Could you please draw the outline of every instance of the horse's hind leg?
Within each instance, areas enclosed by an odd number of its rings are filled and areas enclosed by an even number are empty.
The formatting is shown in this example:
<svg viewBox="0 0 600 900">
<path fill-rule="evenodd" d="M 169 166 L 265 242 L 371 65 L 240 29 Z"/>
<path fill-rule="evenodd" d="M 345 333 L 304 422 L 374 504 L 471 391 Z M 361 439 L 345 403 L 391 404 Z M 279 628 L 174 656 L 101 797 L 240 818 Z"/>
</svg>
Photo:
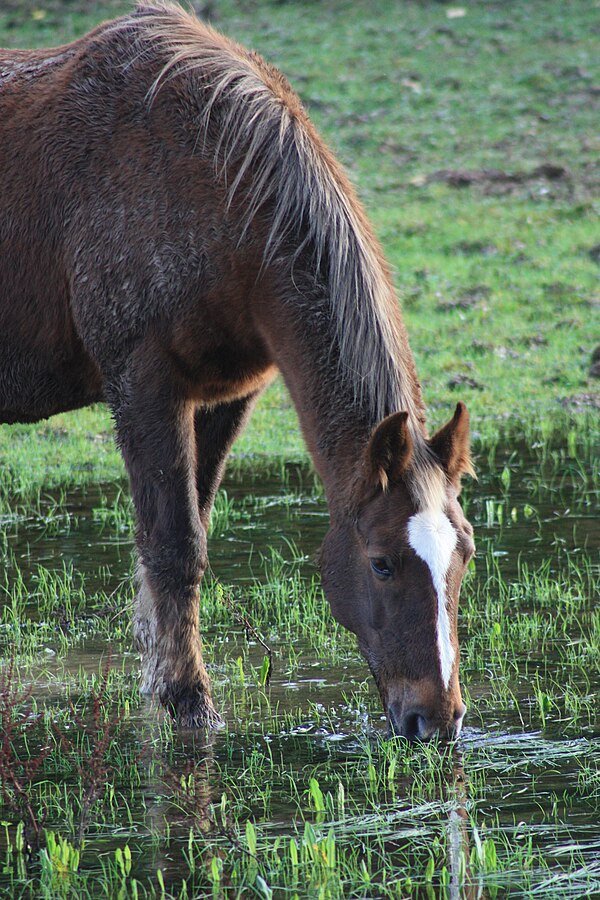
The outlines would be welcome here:
<svg viewBox="0 0 600 900">
<path fill-rule="evenodd" d="M 145 347 L 131 357 L 127 370 L 105 390 L 115 417 L 118 439 L 128 469 L 137 517 L 136 541 L 140 557 L 139 587 L 134 614 L 134 636 L 142 654 L 142 690 L 155 694 L 183 726 L 192 727 L 216 724 L 220 721 L 212 703 L 209 679 L 203 663 L 198 629 L 199 607 L 199 584 L 207 564 L 206 531 L 199 514 L 195 465 L 194 405 L 187 400 L 167 357 L 162 357 L 157 347 Z"/>
</svg>

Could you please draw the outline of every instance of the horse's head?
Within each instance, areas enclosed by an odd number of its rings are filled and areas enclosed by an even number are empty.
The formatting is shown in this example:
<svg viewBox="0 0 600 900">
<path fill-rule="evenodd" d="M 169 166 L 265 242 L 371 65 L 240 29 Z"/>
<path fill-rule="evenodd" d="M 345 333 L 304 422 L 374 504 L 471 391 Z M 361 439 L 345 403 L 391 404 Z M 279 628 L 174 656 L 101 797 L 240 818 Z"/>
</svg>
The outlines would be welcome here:
<svg viewBox="0 0 600 900">
<path fill-rule="evenodd" d="M 357 634 L 360 647 L 379 687 L 391 732 L 409 739 L 426 739 L 436 734 L 457 736 L 465 710 L 459 686 L 459 651 L 457 637 L 457 613 L 461 581 L 474 551 L 472 532 L 458 502 L 461 474 L 470 470 L 468 414 L 463 404 L 458 405 L 453 419 L 422 447 L 414 447 L 405 412 L 388 416 L 373 432 L 364 459 L 352 515 L 334 516 L 321 553 L 323 585 L 336 620 Z"/>
</svg>

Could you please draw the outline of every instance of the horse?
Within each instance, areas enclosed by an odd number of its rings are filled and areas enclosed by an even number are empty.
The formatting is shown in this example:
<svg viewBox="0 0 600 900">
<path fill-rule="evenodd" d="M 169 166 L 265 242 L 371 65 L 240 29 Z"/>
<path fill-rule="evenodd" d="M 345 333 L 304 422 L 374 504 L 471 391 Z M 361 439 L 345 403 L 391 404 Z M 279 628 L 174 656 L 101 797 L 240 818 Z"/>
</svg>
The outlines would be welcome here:
<svg viewBox="0 0 600 900">
<path fill-rule="evenodd" d="M 279 71 L 177 6 L 157 0 L 143 0 L 131 13 L 100 25 L 76 41 L 53 49 L 0 51 L 0 423 L 32 422 L 103 400 L 110 408 L 136 511 L 137 568 L 133 636 L 141 655 L 141 691 L 155 696 L 183 728 L 217 727 L 220 723 L 203 659 L 199 629 L 199 586 L 207 565 L 207 527 L 229 449 L 249 416 L 258 395 L 280 371 L 295 406 L 307 448 L 324 485 L 330 522 L 319 556 L 323 590 L 336 620 L 355 634 L 380 694 L 390 732 L 410 740 L 458 735 L 465 711 L 460 689 L 457 620 L 460 584 L 474 550 L 472 529 L 458 504 L 462 474 L 472 473 L 467 409 L 460 402 L 448 424 L 429 437 L 421 390 L 388 265 L 348 176 L 316 131 L 297 95 Z"/>
</svg>

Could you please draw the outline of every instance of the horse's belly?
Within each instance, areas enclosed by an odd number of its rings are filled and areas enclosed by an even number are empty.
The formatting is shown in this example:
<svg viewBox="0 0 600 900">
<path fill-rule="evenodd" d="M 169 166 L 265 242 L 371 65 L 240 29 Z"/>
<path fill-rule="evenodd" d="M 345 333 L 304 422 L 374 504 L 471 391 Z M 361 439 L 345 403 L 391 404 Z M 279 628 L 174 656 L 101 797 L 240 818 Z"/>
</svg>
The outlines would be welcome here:
<svg viewBox="0 0 600 900">
<path fill-rule="evenodd" d="M 32 227 L 28 228 L 23 214 L 19 219 L 14 206 L 10 219 L 0 213 L 0 422 L 30 422 L 85 405 L 98 399 L 102 392 L 100 376 L 75 331 L 69 305 L 68 276 L 62 264 L 58 243 L 50 239 L 50 232 L 43 238 L 37 237 Z"/>
<path fill-rule="evenodd" d="M 276 365 L 271 365 L 264 369 L 250 369 L 228 378 L 216 376 L 208 369 L 203 377 L 195 381 L 191 391 L 192 398 L 203 403 L 228 402 L 248 396 L 264 389 L 274 378 L 278 371 Z"/>
<path fill-rule="evenodd" d="M 0 338 L 0 422 L 7 423 L 36 421 L 64 411 L 79 408 L 102 398 L 102 388 L 100 376 L 96 368 L 86 355 L 71 346 L 44 346 L 8 338 L 4 334 Z"/>
</svg>

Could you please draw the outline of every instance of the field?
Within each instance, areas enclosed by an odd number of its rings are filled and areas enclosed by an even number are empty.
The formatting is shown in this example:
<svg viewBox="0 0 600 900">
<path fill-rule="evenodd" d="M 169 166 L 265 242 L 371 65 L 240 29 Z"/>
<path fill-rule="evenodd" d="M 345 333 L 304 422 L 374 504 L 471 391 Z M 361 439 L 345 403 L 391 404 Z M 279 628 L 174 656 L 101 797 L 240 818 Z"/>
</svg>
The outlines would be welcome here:
<svg viewBox="0 0 600 900">
<path fill-rule="evenodd" d="M 466 483 L 462 502 L 475 528 L 478 552 L 462 590 L 460 617 L 462 685 L 469 710 L 461 739 L 452 747 L 386 741 L 378 696 L 353 639 L 330 618 L 313 561 L 328 520 L 321 487 L 311 469 L 291 403 L 281 382 L 269 389 L 234 452 L 212 521 L 211 572 L 201 592 L 206 655 L 226 729 L 210 736 L 179 732 L 139 697 L 129 621 L 133 592 L 133 513 L 109 415 L 103 405 L 31 426 L 0 426 L 0 895 L 19 897 L 581 897 L 600 896 L 600 754 L 599 381 L 592 354 L 600 341 L 600 167 L 600 7 L 588 0 L 511 2 L 383 2 L 224 0 L 206 7 L 215 26 L 256 49 L 285 72 L 360 191 L 392 266 L 433 428 L 447 419 L 459 398 L 470 407 L 478 481 Z M 63 43 L 129 6 L 58 0 L 41 3 L 6 0 L 0 10 L 0 45 L 20 47 Z M 272 654 L 272 677 L 267 680 L 266 651 Z"/>
</svg>

